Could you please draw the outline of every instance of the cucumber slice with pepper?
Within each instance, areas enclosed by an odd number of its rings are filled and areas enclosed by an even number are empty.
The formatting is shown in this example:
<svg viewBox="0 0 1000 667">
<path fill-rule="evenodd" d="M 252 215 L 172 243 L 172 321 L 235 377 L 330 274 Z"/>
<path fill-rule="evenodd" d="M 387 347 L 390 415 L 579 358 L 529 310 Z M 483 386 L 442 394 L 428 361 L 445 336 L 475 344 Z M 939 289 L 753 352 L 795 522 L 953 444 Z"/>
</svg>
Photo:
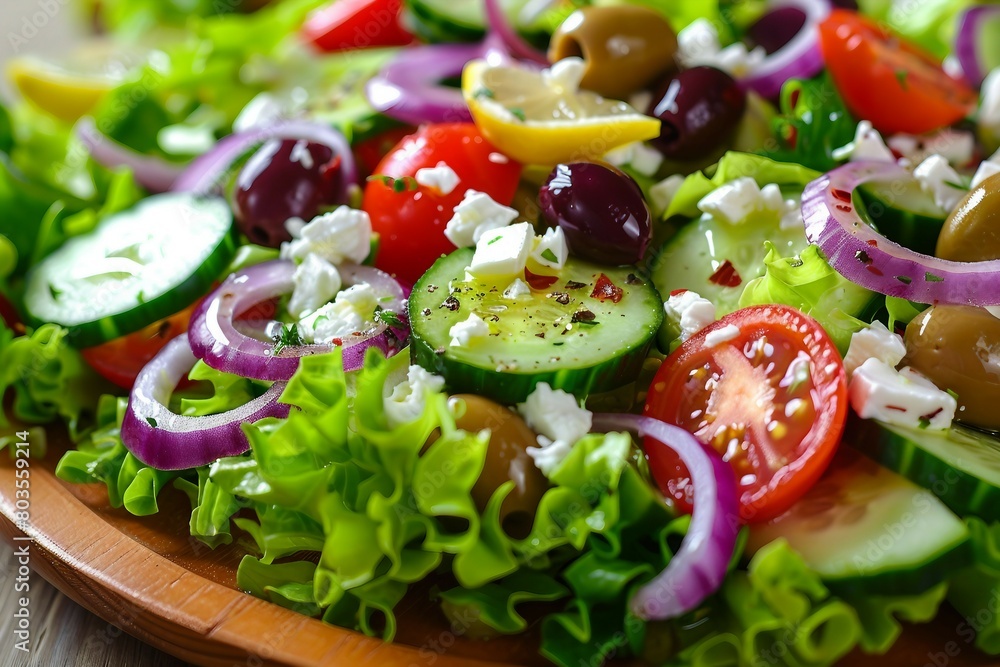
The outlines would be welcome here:
<svg viewBox="0 0 1000 667">
<path fill-rule="evenodd" d="M 478 393 L 508 404 L 523 401 L 540 381 L 582 397 L 624 385 L 637 377 L 663 319 L 663 301 L 649 281 L 635 276 L 634 269 L 605 267 L 571 258 L 553 283 L 543 288 L 536 280 L 530 294 L 511 299 L 502 295 L 510 280 L 502 284 L 464 280 L 474 251 L 463 248 L 437 261 L 416 284 L 409 299 L 409 315 L 412 329 L 411 352 L 414 362 L 444 377 L 453 391 Z M 473 313 L 489 325 L 490 334 L 465 346 L 452 346 L 449 331 L 456 323 L 466 320 Z"/>
<path fill-rule="evenodd" d="M 865 594 L 905 595 L 921 593 L 943 581 L 955 571 L 971 562 L 968 531 L 965 524 L 931 493 L 846 446 L 839 452 L 831 467 L 814 487 L 785 514 L 769 523 L 752 525 L 748 547 L 752 552 L 778 538 L 785 538 L 832 590 L 845 594 Z"/>
<path fill-rule="evenodd" d="M 947 216 L 937 205 L 931 196 L 924 191 L 915 179 L 901 182 L 866 184 L 856 191 L 855 203 L 879 232 L 891 240 L 915 251 L 930 255 L 934 254 L 938 237 Z"/>
<path fill-rule="evenodd" d="M 28 314 L 34 323 L 52 322 L 68 328 L 70 342 L 79 347 L 92 346 L 138 330 L 189 305 L 206 291 L 225 269 L 235 253 L 236 245 L 230 208 L 223 198 L 198 198 L 188 194 L 165 194 L 147 198 L 134 207 L 105 219 L 92 232 L 71 239 L 37 265 L 28 275 L 25 298 Z"/>
<path fill-rule="evenodd" d="M 854 439 L 861 450 L 884 465 L 931 491 L 960 516 L 973 515 L 988 521 L 1000 521 L 1000 439 L 995 435 L 956 424 L 946 431 L 912 429 L 885 424 L 870 420 L 855 420 L 849 427 L 858 434 Z"/>
</svg>

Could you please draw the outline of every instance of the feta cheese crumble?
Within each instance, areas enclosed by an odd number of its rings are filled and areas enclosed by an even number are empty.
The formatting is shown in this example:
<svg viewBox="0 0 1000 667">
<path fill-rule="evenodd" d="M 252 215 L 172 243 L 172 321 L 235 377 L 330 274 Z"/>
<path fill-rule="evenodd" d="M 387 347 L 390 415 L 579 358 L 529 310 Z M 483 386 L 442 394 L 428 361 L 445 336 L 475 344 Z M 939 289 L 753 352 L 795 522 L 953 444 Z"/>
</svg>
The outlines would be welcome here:
<svg viewBox="0 0 1000 667">
<path fill-rule="evenodd" d="M 515 300 L 519 297 L 532 294 L 530 288 L 524 281 L 519 278 L 515 278 L 513 282 L 505 289 L 502 295 L 505 299 Z"/>
<path fill-rule="evenodd" d="M 868 160 L 886 162 L 895 162 L 895 156 L 883 140 L 881 135 L 868 120 L 863 120 L 858 123 L 854 140 L 850 143 L 832 152 L 832 157 L 837 160 L 861 161 Z"/>
<path fill-rule="evenodd" d="M 680 330 L 680 341 L 685 341 L 691 336 L 716 320 L 716 310 L 714 304 L 693 291 L 687 290 L 670 296 L 664 305 L 665 316 Z"/>
<path fill-rule="evenodd" d="M 339 293 L 334 301 L 326 304 L 309 314 L 299 322 L 299 329 L 304 341 L 311 343 L 328 343 L 337 338 L 342 338 L 365 331 L 375 325 L 371 320 L 378 301 L 378 296 L 369 284 L 364 283 L 354 285 Z"/>
<path fill-rule="evenodd" d="M 427 395 L 439 393 L 444 389 L 445 381 L 443 377 L 431 373 L 418 365 L 410 365 L 406 379 L 395 386 L 390 396 L 384 398 L 384 409 L 389 426 L 393 428 L 414 421 L 424 412 Z"/>
<path fill-rule="evenodd" d="M 487 337 L 490 332 L 487 322 L 472 313 L 466 320 L 457 323 L 449 329 L 449 336 L 451 337 L 450 346 L 457 347 L 467 347 L 475 341 Z"/>
<path fill-rule="evenodd" d="M 581 407 L 573 395 L 561 390 L 554 390 L 546 383 L 539 383 L 525 401 L 518 405 L 518 410 L 529 426 L 538 434 L 537 441 L 540 447 L 529 447 L 526 451 L 540 470 L 547 476 L 559 466 L 577 442 L 589 433 L 592 425 L 592 413 Z"/>
<path fill-rule="evenodd" d="M 439 161 L 435 167 L 431 168 L 422 168 L 416 171 L 415 178 L 416 182 L 421 185 L 435 190 L 441 194 L 446 195 L 454 191 L 460 181 L 459 177 L 455 171 L 443 161 Z"/>
<path fill-rule="evenodd" d="M 479 278 L 487 277 L 496 278 L 518 276 L 524 271 L 527 259 L 534 243 L 534 231 L 529 223 L 523 222 L 486 233 L 478 240 L 471 264 L 467 270 L 472 276 Z"/>
<path fill-rule="evenodd" d="M 988 136 L 994 138 L 1000 138 L 1000 68 L 995 68 L 986 76 L 981 88 L 980 104 L 977 115 L 977 126 Z"/>
<path fill-rule="evenodd" d="M 988 178 L 1000 172 L 1000 150 L 981 162 L 973 176 L 970 186 L 972 188 L 976 187 Z"/>
<path fill-rule="evenodd" d="M 749 51 L 741 41 L 722 48 L 717 28 L 707 19 L 699 18 L 678 33 L 678 45 L 677 60 L 687 68 L 703 65 L 712 66 L 727 72 L 737 78 L 743 77 L 755 70 L 768 57 L 766 52 L 760 45 Z"/>
<path fill-rule="evenodd" d="M 867 359 L 875 358 L 894 368 L 902 361 L 906 354 L 906 348 L 901 336 L 888 330 L 886 326 L 879 321 L 875 321 L 869 327 L 853 333 L 847 353 L 844 358 L 844 366 L 849 378 Z"/>
<path fill-rule="evenodd" d="M 698 203 L 699 210 L 729 224 L 740 224 L 756 213 L 779 219 L 785 224 L 785 219 L 788 215 L 792 223 L 801 219 L 798 202 L 792 199 L 787 200 L 783 199 L 780 188 L 775 184 L 767 184 L 761 189 L 752 177 L 742 177 L 733 181 L 723 184 L 701 199 Z"/>
<path fill-rule="evenodd" d="M 922 189 L 933 197 L 935 203 L 945 211 L 950 213 L 968 192 L 964 187 L 962 178 L 942 155 L 932 155 L 919 164 L 914 170 L 913 175 L 918 181 Z"/>
<path fill-rule="evenodd" d="M 312 312 L 334 299 L 342 286 L 342 279 L 338 270 L 334 265 L 316 254 L 308 254 L 302 263 L 296 269 L 293 275 L 294 289 L 288 305 L 288 310 L 291 315 L 298 319 Z"/>
<path fill-rule="evenodd" d="M 649 147 L 643 142 L 637 141 L 616 148 L 604 155 L 604 160 L 616 167 L 630 166 L 637 172 L 645 176 L 655 176 L 663 162 L 663 155 L 658 151 Z"/>
<path fill-rule="evenodd" d="M 487 194 L 470 189 L 466 191 L 463 200 L 454 210 L 453 216 L 446 225 L 445 236 L 457 247 L 468 247 L 476 245 L 485 233 L 508 226 L 519 216 L 515 209 L 499 204 Z"/>
<path fill-rule="evenodd" d="M 568 249 L 563 229 L 560 227 L 548 228 L 544 235 L 536 238 L 533 250 L 530 255 L 531 259 L 543 266 L 559 270 L 563 268 L 568 257 Z"/>
<path fill-rule="evenodd" d="M 302 261 L 310 254 L 314 254 L 335 265 L 347 261 L 362 263 L 371 252 L 372 225 L 369 216 L 366 212 L 345 206 L 341 206 L 333 211 L 316 217 L 300 229 L 297 238 L 282 244 L 280 253 L 282 258 Z"/>
<path fill-rule="evenodd" d="M 669 209 L 670 205 L 686 178 L 678 174 L 674 174 L 650 187 L 649 193 L 654 215 L 661 216 Z"/>
<path fill-rule="evenodd" d="M 850 404 L 860 417 L 874 419 L 901 426 L 936 430 L 949 428 L 954 418 L 957 402 L 953 396 L 939 389 L 929 380 L 914 369 L 906 367 L 898 371 L 880 359 L 870 358 L 854 371 L 849 387 Z"/>
</svg>

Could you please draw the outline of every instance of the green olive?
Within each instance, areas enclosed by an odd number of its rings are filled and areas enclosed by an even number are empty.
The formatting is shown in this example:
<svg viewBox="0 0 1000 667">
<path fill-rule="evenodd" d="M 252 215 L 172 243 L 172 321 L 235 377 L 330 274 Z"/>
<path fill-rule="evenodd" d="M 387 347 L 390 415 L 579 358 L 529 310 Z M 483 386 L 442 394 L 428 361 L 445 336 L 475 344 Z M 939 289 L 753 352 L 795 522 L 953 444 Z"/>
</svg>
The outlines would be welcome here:
<svg viewBox="0 0 1000 667">
<path fill-rule="evenodd" d="M 552 63 L 570 56 L 582 57 L 587 63 L 581 86 L 605 96 L 621 99 L 649 85 L 675 68 L 674 58 L 677 48 L 676 35 L 661 13 L 644 7 L 632 5 L 587 6 L 572 13 L 553 34 L 547 55 Z"/>
<path fill-rule="evenodd" d="M 903 362 L 924 374 L 941 388 L 953 391 L 957 396 L 958 408 L 955 419 L 969 424 L 989 429 L 1000 429 L 1000 411 L 996 408 L 1000 399 L 1000 320 L 984 309 L 969 306 L 939 305 L 926 310 L 909 323 L 905 333 L 907 355 Z"/>
<path fill-rule="evenodd" d="M 939 235 L 936 248 L 936 255 L 944 259 L 969 262 L 992 260 L 1000 258 L 1000 175 L 995 175 L 986 179 L 969 192 L 954 211 L 949 215 Z"/>
<path fill-rule="evenodd" d="M 471 432 L 489 429 L 491 433 L 484 468 L 470 494 L 480 511 L 484 510 L 494 491 L 508 480 L 514 481 L 515 486 L 505 499 L 500 509 L 500 522 L 506 533 L 517 538 L 526 537 L 532 525 L 536 508 L 549 484 L 526 452 L 527 447 L 537 446 L 536 434 L 518 414 L 500 404 L 476 395 L 463 394 L 452 397 L 464 403 L 464 411 L 456 421 L 458 428 Z"/>
</svg>

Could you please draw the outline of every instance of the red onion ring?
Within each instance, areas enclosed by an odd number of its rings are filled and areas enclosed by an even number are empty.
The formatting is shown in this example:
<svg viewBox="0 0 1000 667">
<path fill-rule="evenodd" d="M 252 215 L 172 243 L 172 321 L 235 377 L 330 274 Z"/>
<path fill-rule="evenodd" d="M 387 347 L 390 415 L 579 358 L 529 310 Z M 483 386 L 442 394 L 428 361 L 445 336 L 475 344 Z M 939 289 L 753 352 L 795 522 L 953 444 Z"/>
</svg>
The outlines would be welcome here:
<svg viewBox="0 0 1000 667">
<path fill-rule="evenodd" d="M 290 293 L 293 289 L 294 262 L 276 260 L 246 268 L 233 274 L 198 306 L 192 317 L 187 336 L 194 355 L 213 368 L 253 379 L 273 381 L 289 380 L 296 370 L 301 357 L 330 351 L 336 346 L 323 344 L 285 347 L 277 356 L 273 354 L 274 344 L 242 333 L 234 323 L 234 319 L 244 314 L 257 304 Z M 344 370 L 348 372 L 361 368 L 367 348 L 375 347 L 388 357 L 398 351 L 398 341 L 405 341 L 409 335 L 409 330 L 394 329 L 380 323 L 362 335 L 345 337 L 342 342 Z M 373 267 L 345 264 L 338 267 L 346 285 L 369 283 L 378 294 L 391 298 L 381 306 L 400 315 L 404 313 L 405 301 L 403 289 L 392 277 Z"/>
<path fill-rule="evenodd" d="M 853 205 L 852 194 L 857 187 L 867 182 L 887 182 L 913 179 L 908 171 L 894 163 L 862 161 L 844 165 L 820 177 L 806 186 L 802 199 L 802 209 L 807 239 L 820 247 L 833 267 L 847 279 L 872 291 L 921 303 L 934 304 L 938 303 L 989 306 L 1000 304 L 1000 260 L 973 262 L 959 262 L 941 259 L 910 250 L 882 236 L 863 220 Z"/>
<path fill-rule="evenodd" d="M 112 169 L 120 167 L 127 167 L 131 169 L 137 182 L 144 188 L 153 193 L 161 193 L 169 191 L 186 166 L 171 163 L 163 158 L 141 154 L 113 140 L 98 130 L 93 119 L 88 116 L 80 119 L 75 128 L 75 133 L 95 161 L 106 168 Z"/>
<path fill-rule="evenodd" d="M 823 60 L 819 49 L 817 25 L 829 15 L 831 8 L 829 0 L 772 0 L 768 5 L 769 11 L 785 7 L 793 7 L 802 11 L 806 18 L 803 26 L 795 36 L 784 46 L 768 56 L 756 69 L 740 82 L 767 99 L 777 98 L 785 82 L 792 78 L 810 78 L 823 68 Z"/>
<path fill-rule="evenodd" d="M 499 37 L 509 54 L 517 58 L 534 62 L 547 67 L 549 63 L 547 56 L 536 49 L 525 41 L 508 22 L 507 17 L 501 8 L 499 0 L 485 0 L 486 25 L 490 26 L 491 33 Z"/>
<path fill-rule="evenodd" d="M 210 150 L 197 158 L 179 176 L 171 189 L 175 191 L 203 194 L 216 193 L 223 189 L 225 176 L 234 162 L 256 146 L 270 139 L 303 140 L 329 146 L 341 161 L 343 192 L 339 193 L 339 201 L 347 201 L 347 189 L 359 182 L 354 158 L 348 141 L 339 131 L 327 125 L 308 121 L 292 120 L 278 122 L 272 125 L 254 128 L 224 137 Z"/>
<path fill-rule="evenodd" d="M 986 63 L 981 59 L 982 53 L 980 47 L 986 38 L 982 31 L 988 21 L 997 19 L 1000 15 L 1000 5 L 976 5 L 965 10 L 961 15 L 955 45 L 955 54 L 961 66 L 965 79 L 972 85 L 978 88 L 994 66 L 1000 63 Z"/>
<path fill-rule="evenodd" d="M 240 407 L 221 414 L 197 417 L 178 415 L 166 407 L 177 383 L 187 374 L 197 361 L 185 336 L 179 336 L 166 345 L 139 373 L 130 395 L 121 430 L 121 437 L 124 444 L 141 462 L 160 470 L 182 470 L 206 465 L 220 458 L 242 454 L 250 447 L 240 425 L 269 417 L 287 417 L 290 407 L 278 402 L 285 385 L 280 382 L 274 384 L 264 394 Z"/>
<path fill-rule="evenodd" d="M 662 620 L 676 617 L 695 609 L 706 598 L 718 590 L 726 576 L 741 524 L 736 479 L 732 469 L 721 457 L 710 451 L 687 431 L 654 418 L 627 414 L 594 414 L 593 419 L 594 428 L 603 432 L 625 430 L 633 432 L 640 437 L 648 436 L 676 452 L 690 473 L 694 491 L 694 507 L 690 527 L 678 551 L 663 571 L 637 591 L 630 603 L 632 611 L 638 617 L 649 620 Z"/>
</svg>

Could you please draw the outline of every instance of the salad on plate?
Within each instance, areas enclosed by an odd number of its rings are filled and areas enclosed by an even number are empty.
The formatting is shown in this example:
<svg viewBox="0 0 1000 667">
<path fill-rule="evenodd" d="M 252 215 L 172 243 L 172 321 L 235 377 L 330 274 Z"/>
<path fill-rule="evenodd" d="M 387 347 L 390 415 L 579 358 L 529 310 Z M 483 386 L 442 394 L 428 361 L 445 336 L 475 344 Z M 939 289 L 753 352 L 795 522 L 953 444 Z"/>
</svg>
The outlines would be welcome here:
<svg viewBox="0 0 1000 667">
<path fill-rule="evenodd" d="M 0 448 L 28 429 L 39 456 L 53 428 L 66 432 L 73 446 L 53 452 L 62 481 L 104 484 L 110 504 L 142 517 L 156 514 L 161 493 L 190 498 L 190 535 L 212 548 L 236 542 L 245 553 L 236 576 L 239 589 L 322 621 L 393 641 L 399 601 L 418 588 L 427 611 L 476 640 L 533 632 L 542 658 L 566 667 L 631 658 L 653 665 L 834 665 L 851 653 L 890 654 L 905 623 L 929 623 L 951 606 L 969 651 L 1000 654 L 996 588 L 1000 583 L 1000 94 L 1000 5 L 952 2 L 788 0 L 265 0 L 228 3 L 90 0 L 76 4 L 98 27 L 101 42 L 66 64 L 19 57 L 6 70 L 21 99 L 0 107 L 0 390 L 6 399 Z"/>
</svg>

